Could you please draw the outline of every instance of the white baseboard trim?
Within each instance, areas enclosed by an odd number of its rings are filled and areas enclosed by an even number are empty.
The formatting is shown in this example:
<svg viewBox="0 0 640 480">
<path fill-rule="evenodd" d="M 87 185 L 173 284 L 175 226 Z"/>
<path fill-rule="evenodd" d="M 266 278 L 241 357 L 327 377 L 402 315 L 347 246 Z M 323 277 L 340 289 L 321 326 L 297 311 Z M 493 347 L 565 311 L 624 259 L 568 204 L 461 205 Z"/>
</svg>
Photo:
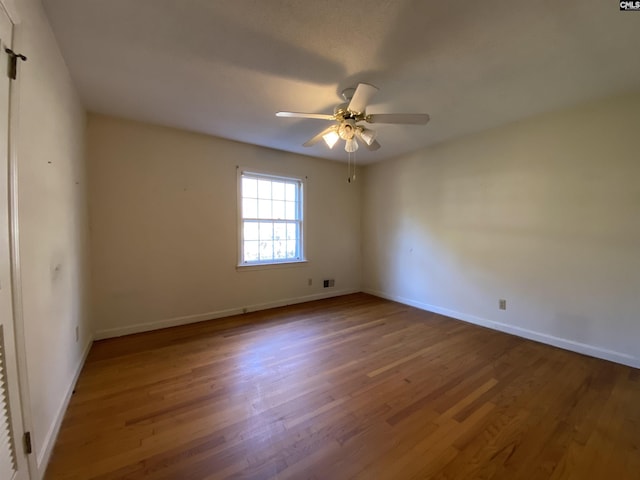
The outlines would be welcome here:
<svg viewBox="0 0 640 480">
<path fill-rule="evenodd" d="M 94 340 L 93 336 L 90 336 L 85 346 L 73 376 L 63 400 L 59 406 L 55 416 L 55 420 L 46 434 L 42 442 L 42 448 L 37 454 L 37 459 L 38 478 L 43 478 L 51 456 L 61 425 L 63 419 L 69 405 L 70 400 L 81 372 Z"/>
<path fill-rule="evenodd" d="M 248 305 L 210 312 L 184 316 L 150 322 L 136 324 L 125 327 L 99 330 L 95 333 L 95 339 L 99 340 L 166 328 L 194 323 L 251 312 L 323 299 L 351 294 L 361 291 L 357 289 L 349 289 L 347 290 L 336 290 L 298 297 L 284 299 L 258 304 Z"/>
<path fill-rule="evenodd" d="M 640 369 L 640 358 L 623 353 L 547 334 L 486 319 L 476 316 L 420 302 L 407 298 L 365 288 L 364 292 L 379 297 L 405 304 L 423 310 L 439 314 L 495 330 L 582 354 L 606 360 Z"/>
</svg>

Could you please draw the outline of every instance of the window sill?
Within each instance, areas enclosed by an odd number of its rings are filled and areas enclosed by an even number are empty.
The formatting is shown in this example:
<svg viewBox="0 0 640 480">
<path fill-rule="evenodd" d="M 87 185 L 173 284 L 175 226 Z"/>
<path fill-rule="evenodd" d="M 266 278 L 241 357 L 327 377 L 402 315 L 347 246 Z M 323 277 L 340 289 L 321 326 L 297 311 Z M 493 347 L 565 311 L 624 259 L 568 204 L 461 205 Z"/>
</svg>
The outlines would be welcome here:
<svg viewBox="0 0 640 480">
<path fill-rule="evenodd" d="M 236 270 L 239 271 L 267 270 L 270 269 L 293 268 L 304 266 L 309 263 L 307 259 L 303 260 L 286 262 L 262 263 L 258 264 L 240 264 L 236 266 Z"/>
</svg>

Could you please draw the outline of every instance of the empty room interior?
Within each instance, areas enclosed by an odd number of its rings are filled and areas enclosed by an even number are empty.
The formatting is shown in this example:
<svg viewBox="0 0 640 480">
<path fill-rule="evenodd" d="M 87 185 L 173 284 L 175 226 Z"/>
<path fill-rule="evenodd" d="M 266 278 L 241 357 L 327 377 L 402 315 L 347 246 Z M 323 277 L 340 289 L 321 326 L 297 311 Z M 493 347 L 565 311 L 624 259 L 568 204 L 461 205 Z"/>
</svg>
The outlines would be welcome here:
<svg viewBox="0 0 640 480">
<path fill-rule="evenodd" d="M 453 2 L 424 0 L 302 1 L 0 0 L 3 77 L 0 260 L 0 480 L 77 479 L 628 479 L 640 479 L 640 61 L 640 2 L 590 0 Z"/>
</svg>

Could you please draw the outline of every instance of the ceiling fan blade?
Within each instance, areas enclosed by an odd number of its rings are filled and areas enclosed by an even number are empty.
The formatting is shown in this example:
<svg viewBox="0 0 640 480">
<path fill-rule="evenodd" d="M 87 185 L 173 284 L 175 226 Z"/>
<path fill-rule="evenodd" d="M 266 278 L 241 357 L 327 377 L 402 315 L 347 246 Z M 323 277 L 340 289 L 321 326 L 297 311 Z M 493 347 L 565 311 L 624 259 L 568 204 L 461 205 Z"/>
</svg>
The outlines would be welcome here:
<svg viewBox="0 0 640 480">
<path fill-rule="evenodd" d="M 390 114 L 372 114 L 366 116 L 365 120 L 370 123 L 400 124 L 409 124 L 422 125 L 428 123 L 431 117 L 427 114 L 417 114 L 409 113 L 405 114 L 401 113 L 392 113 Z"/>
<path fill-rule="evenodd" d="M 324 114 L 305 113 L 295 112 L 281 112 L 283 111 L 275 113 L 277 117 L 298 118 L 305 118 L 327 120 L 333 120 L 335 119 L 334 115 Z"/>
<path fill-rule="evenodd" d="M 304 147 L 310 147 L 314 145 L 318 142 L 323 139 L 323 136 L 332 131 L 335 131 L 337 128 L 336 124 L 331 126 L 323 130 L 303 144 Z"/>
<path fill-rule="evenodd" d="M 360 83 L 357 87 L 349 104 L 348 110 L 352 112 L 361 113 L 365 112 L 366 108 L 375 94 L 378 92 L 378 88 L 372 85 L 364 83 Z"/>
</svg>

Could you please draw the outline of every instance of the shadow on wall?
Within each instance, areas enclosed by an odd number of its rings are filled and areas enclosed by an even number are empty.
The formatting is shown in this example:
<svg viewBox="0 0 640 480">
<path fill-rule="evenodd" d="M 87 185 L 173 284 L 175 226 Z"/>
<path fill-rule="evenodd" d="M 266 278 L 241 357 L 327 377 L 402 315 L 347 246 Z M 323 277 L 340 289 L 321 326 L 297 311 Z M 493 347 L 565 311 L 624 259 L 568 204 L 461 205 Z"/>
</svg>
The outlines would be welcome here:
<svg viewBox="0 0 640 480">
<path fill-rule="evenodd" d="M 593 108 L 549 116 L 431 148 L 397 160 L 373 166 L 367 171 L 365 237 L 373 237 L 364 257 L 366 287 L 418 303 L 535 332 L 630 355 L 638 349 L 630 340 L 637 329 L 640 223 L 636 222 L 639 190 L 634 178 L 638 168 L 631 142 L 618 127 L 633 111 L 626 101 L 612 101 L 596 116 Z M 506 312 L 497 309 L 500 297 L 509 300 Z"/>
</svg>

